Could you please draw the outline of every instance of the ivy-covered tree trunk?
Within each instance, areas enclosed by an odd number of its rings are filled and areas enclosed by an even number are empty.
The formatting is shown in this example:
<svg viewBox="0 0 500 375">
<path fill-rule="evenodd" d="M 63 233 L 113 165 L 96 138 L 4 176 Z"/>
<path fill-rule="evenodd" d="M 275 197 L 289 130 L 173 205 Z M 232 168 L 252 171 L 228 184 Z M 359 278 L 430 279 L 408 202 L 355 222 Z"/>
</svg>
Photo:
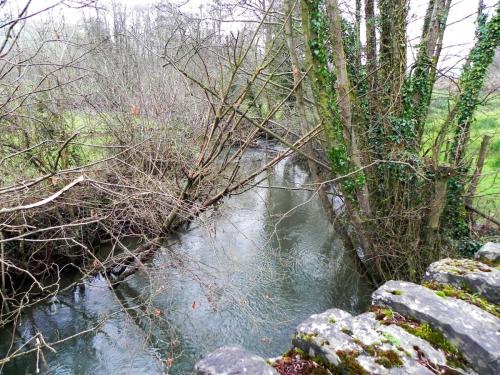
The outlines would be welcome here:
<svg viewBox="0 0 500 375">
<path fill-rule="evenodd" d="M 310 73 L 311 83 L 318 112 L 328 138 L 327 152 L 334 177 L 343 179 L 335 186 L 343 194 L 346 212 L 356 232 L 356 237 L 367 258 L 375 259 L 376 257 L 368 237 L 365 236 L 364 223 L 366 217 L 371 211 L 368 198 L 369 196 L 356 142 L 353 149 L 353 138 L 357 143 L 356 134 L 352 134 L 351 101 L 349 83 L 344 52 L 338 23 L 339 19 L 330 19 L 333 28 L 337 28 L 332 37 L 335 51 L 341 55 L 335 66 L 336 70 L 330 70 L 328 66 L 329 51 L 326 44 L 330 41 L 328 16 L 337 17 L 338 5 L 335 0 L 328 4 L 329 14 L 325 14 L 320 10 L 321 0 L 310 1 L 302 0 L 301 4 L 303 32 L 306 43 L 306 60 L 311 68 Z M 369 262 L 367 266 L 373 276 L 379 272 L 370 268 L 376 268 L 376 262 Z M 344 175 L 351 175 L 347 178 L 343 178 Z"/>
<path fill-rule="evenodd" d="M 327 152 L 337 187 L 344 197 L 346 215 L 350 218 L 355 237 L 354 242 L 359 244 L 366 263 L 379 280 L 395 277 L 414 279 L 423 272 L 428 264 L 442 255 L 446 248 L 446 228 L 452 209 L 463 210 L 464 187 L 469 176 L 464 160 L 466 153 L 473 113 L 477 106 L 487 67 L 499 42 L 498 11 L 489 21 L 483 19 L 476 45 L 472 50 L 460 81 L 461 94 L 435 142 L 439 145 L 452 128 L 454 132 L 453 146 L 447 160 L 434 155 L 430 160 L 422 154 L 424 134 L 451 0 L 429 0 L 417 57 L 413 65 L 407 68 L 406 55 L 406 35 L 408 4 L 406 0 L 379 0 L 378 5 L 379 15 L 375 14 L 374 0 L 365 0 L 366 41 L 364 62 L 360 66 L 358 50 L 351 51 L 350 46 L 361 45 L 358 15 L 352 28 L 342 16 L 338 0 L 301 0 L 302 24 L 306 47 L 306 56 L 317 109 L 328 136 Z M 377 42 L 376 21 L 378 16 L 380 38 Z M 439 146 L 433 150 L 440 153 Z"/>
<path fill-rule="evenodd" d="M 380 79 L 383 83 L 377 90 L 380 94 L 382 99 L 382 103 L 388 115 L 394 114 L 398 115 L 401 110 L 401 91 L 405 82 L 406 62 L 406 29 L 408 6 L 408 0 L 378 0 L 379 11 L 380 33 L 379 63 Z"/>
</svg>

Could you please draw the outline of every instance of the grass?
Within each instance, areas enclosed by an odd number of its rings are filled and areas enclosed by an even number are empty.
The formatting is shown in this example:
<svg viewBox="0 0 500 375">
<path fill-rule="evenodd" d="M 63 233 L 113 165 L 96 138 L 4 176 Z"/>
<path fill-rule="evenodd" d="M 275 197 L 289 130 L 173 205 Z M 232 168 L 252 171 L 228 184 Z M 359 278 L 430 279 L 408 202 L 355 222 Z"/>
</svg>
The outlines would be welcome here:
<svg viewBox="0 0 500 375">
<path fill-rule="evenodd" d="M 68 112 L 58 115 L 54 115 L 48 112 L 38 112 L 34 115 L 35 121 L 28 120 L 24 123 L 20 123 L 16 131 L 6 132 L 0 135 L 0 144 L 9 145 L 0 148 L 0 159 L 4 156 L 11 154 L 17 149 L 24 149 L 37 144 L 41 144 L 30 152 L 20 154 L 7 160 L 4 165 L 6 171 L 13 172 L 4 174 L 2 184 L 12 184 L 16 178 L 34 178 L 42 173 L 41 168 L 50 170 L 54 164 L 62 144 L 74 134 L 79 133 L 61 153 L 58 165 L 59 169 L 81 166 L 94 161 L 102 159 L 106 153 L 104 146 L 110 141 L 97 117 L 88 114 Z M 31 160 L 37 159 L 43 167 L 37 168 Z M 29 135 L 29 141 L 23 136 L 23 132 Z"/>
<path fill-rule="evenodd" d="M 58 139 L 62 141 L 75 132 L 80 132 L 79 136 L 75 139 L 75 143 L 80 143 L 71 148 L 72 156 L 70 166 L 84 165 L 95 160 L 99 160 L 108 155 L 110 150 L 103 147 L 116 143 L 116 139 L 110 132 L 114 129 L 125 139 L 124 130 L 130 127 L 142 127 L 146 130 L 151 127 L 159 130 L 163 137 L 168 137 L 175 149 L 186 149 L 185 134 L 190 128 L 174 122 L 167 124 L 161 124 L 141 116 L 133 117 L 128 114 L 109 113 L 93 114 L 75 111 L 67 111 L 60 116 L 60 124 L 55 125 L 57 134 L 54 138 L 47 134 L 39 134 L 35 127 L 33 132 L 39 140 L 51 138 Z M 498 216 L 500 210 L 500 96 L 491 98 L 480 105 L 476 112 L 475 121 L 471 128 L 470 143 L 468 157 L 474 169 L 483 135 L 490 135 L 491 139 L 487 156 L 477 191 L 477 197 L 474 203 L 477 208 L 492 216 Z M 449 92 L 439 89 L 434 92 L 424 138 L 424 145 L 423 149 L 426 157 L 432 156 L 425 150 L 430 150 L 434 140 L 446 117 L 451 105 Z M 21 167 L 27 176 L 37 174 L 31 164 L 21 158 L 15 158 L 8 163 L 14 169 Z M 45 159 L 54 160 L 59 145 L 55 144 L 49 147 L 44 148 L 42 154 Z M 44 122 L 53 126 L 54 121 L 49 114 L 42 114 Z M 10 135 L 5 134 L 0 137 L 7 141 L 11 137 L 19 137 L 19 133 Z M 447 141 L 451 141 L 451 134 L 447 134 Z M 8 177 L 4 176 L 4 183 L 8 182 Z M 36 143 L 37 139 L 33 139 L 31 144 Z M 141 135 L 142 131 L 135 134 Z"/>
</svg>

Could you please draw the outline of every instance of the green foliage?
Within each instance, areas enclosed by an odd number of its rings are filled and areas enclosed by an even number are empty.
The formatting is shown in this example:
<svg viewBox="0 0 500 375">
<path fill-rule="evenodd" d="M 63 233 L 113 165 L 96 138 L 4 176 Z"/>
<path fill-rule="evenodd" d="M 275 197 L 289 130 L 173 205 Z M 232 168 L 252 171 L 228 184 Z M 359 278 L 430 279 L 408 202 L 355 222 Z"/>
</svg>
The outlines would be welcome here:
<svg viewBox="0 0 500 375">
<path fill-rule="evenodd" d="M 468 62 L 464 68 L 460 78 L 459 84 L 462 90 L 458 105 L 458 109 L 456 121 L 457 124 L 455 136 L 450 155 L 452 162 L 457 162 L 456 158 L 459 148 L 459 144 L 473 119 L 473 115 L 479 103 L 479 94 L 485 78 L 487 70 L 493 59 L 496 49 L 500 44 L 500 5 L 496 13 L 488 23 L 484 15 L 479 17 L 478 24 L 478 41 L 469 54 Z"/>
<path fill-rule="evenodd" d="M 398 277 L 417 278 L 428 263 L 441 256 L 440 247 L 454 248 L 463 254 L 470 255 L 477 249 L 479 243 L 468 238 L 468 217 L 464 207 L 464 187 L 470 174 L 466 165 L 448 165 L 449 158 L 430 159 L 427 154 L 434 144 L 428 145 L 423 137 L 428 120 L 435 79 L 435 71 L 438 58 L 424 40 L 420 46 L 417 60 L 403 80 L 400 73 L 395 81 L 395 72 L 404 65 L 404 42 L 406 9 L 403 1 L 394 2 L 384 1 L 378 7 L 389 12 L 380 14 L 380 27 L 395 33 L 381 35 L 378 61 L 374 62 L 376 69 L 374 92 L 368 89 L 367 64 L 361 63 L 359 35 L 355 25 L 342 21 L 342 38 L 349 80 L 352 123 L 360 136 L 357 142 L 364 164 L 377 159 L 393 161 L 380 163 L 359 174 L 355 174 L 341 181 L 341 192 L 356 206 L 356 193 L 360 187 L 368 187 L 370 211 L 374 214 L 362 222 L 363 235 L 374 247 L 366 249 L 378 254 L 376 267 L 384 279 L 398 273 Z M 329 31 L 324 0 L 302 0 L 302 16 L 308 47 L 308 63 L 312 68 L 312 85 L 320 116 L 324 123 L 329 139 L 328 160 L 336 176 L 350 174 L 354 171 L 348 131 L 343 127 L 338 95 L 336 91 L 335 58 L 331 52 Z M 469 64 L 472 68 L 478 62 L 484 65 L 484 69 L 475 68 L 462 75 L 475 84 L 461 86 L 471 92 L 456 100 L 464 101 L 477 95 L 483 84 L 485 70 L 491 60 L 486 58 L 498 32 L 494 17 L 491 21 L 484 20 L 478 43 L 473 50 L 484 50 L 477 57 L 472 53 Z M 439 34 L 444 31 L 447 15 L 445 9 L 433 23 L 433 28 L 437 24 Z M 469 111 L 471 117 L 478 105 L 471 102 L 455 113 Z M 450 103 L 446 100 L 439 103 L 438 111 L 450 110 Z M 399 247 L 409 257 L 393 257 Z M 446 192 L 444 186 L 447 180 L 451 180 Z M 443 219 L 442 206 L 446 206 Z M 441 199 L 446 193 L 446 203 Z M 433 41 L 439 43 L 439 38 Z"/>
<path fill-rule="evenodd" d="M 488 100 L 482 100 L 475 113 L 474 125 L 470 130 L 470 141 L 467 150 L 467 159 L 474 159 L 478 154 L 481 142 L 484 135 L 489 135 L 491 139 L 488 149 L 488 152 L 483 169 L 483 174 L 478 187 L 478 193 L 492 196 L 500 194 L 500 185 L 495 178 L 497 169 L 500 167 L 500 140 L 499 136 L 500 122 L 500 98 L 494 97 L 488 97 Z M 426 152 L 430 151 L 434 140 L 437 136 L 444 122 L 453 103 L 450 97 L 450 93 L 446 91 L 438 89 L 434 91 L 427 123 L 423 139 L 422 149 Z M 436 155 L 437 160 L 442 163 L 446 162 L 445 153 L 441 151 L 440 155 Z M 448 140 L 451 135 L 447 133 L 446 137 Z M 489 210 L 490 206 L 485 211 Z"/>
<path fill-rule="evenodd" d="M 388 138 L 391 142 L 401 145 L 408 145 L 413 142 L 414 142 L 414 138 L 417 124 L 415 119 L 412 117 L 405 118 L 404 116 L 399 118 L 392 118 L 390 122 L 391 127 L 391 131 Z"/>
<path fill-rule="evenodd" d="M 382 336 L 384 336 L 384 337 L 387 341 L 393 345 L 398 346 L 402 345 L 401 344 L 399 339 L 398 339 L 394 336 L 388 332 L 382 332 Z"/>
<path fill-rule="evenodd" d="M 358 363 L 356 359 L 359 355 L 359 353 L 355 351 L 341 351 L 339 350 L 335 353 L 340 357 L 341 362 L 337 369 L 340 374 L 359 375 L 365 375 L 369 373 Z"/>
</svg>

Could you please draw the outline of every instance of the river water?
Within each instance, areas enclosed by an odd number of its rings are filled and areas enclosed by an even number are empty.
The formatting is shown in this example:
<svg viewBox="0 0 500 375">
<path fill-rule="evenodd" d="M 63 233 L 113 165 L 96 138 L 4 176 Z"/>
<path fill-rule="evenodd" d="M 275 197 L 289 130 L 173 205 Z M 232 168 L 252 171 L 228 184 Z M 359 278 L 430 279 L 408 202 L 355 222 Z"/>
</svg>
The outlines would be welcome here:
<svg viewBox="0 0 500 375">
<path fill-rule="evenodd" d="M 47 342 L 53 342 L 72 335 L 76 337 L 54 347 L 56 353 L 44 349 L 39 367 L 42 373 L 65 374 L 191 374 L 195 361 L 205 354 L 221 346 L 238 344 L 265 357 L 277 356 L 288 349 L 295 326 L 310 315 L 335 306 L 357 314 L 367 307 L 371 290 L 366 280 L 359 275 L 351 258 L 344 252 L 340 242 L 326 218 L 314 191 L 283 189 L 279 187 L 300 187 L 308 183 L 308 175 L 301 165 L 289 159 L 277 165 L 256 188 L 229 198 L 217 209 L 197 219 L 189 228 L 170 240 L 145 269 L 134 275 L 113 292 L 100 276 L 84 280 L 81 286 L 60 295 L 55 301 L 34 307 L 24 313 L 21 325 L 13 339 L 10 330 L 0 331 L 0 358 L 15 349 L 39 331 Z M 4 374 L 34 374 L 36 369 L 36 355 L 30 354 L 9 362 L 0 372 Z M 248 169 L 256 168 L 262 163 L 261 156 L 253 155 L 245 164 Z M 89 333 L 76 335 L 87 329 Z"/>
</svg>

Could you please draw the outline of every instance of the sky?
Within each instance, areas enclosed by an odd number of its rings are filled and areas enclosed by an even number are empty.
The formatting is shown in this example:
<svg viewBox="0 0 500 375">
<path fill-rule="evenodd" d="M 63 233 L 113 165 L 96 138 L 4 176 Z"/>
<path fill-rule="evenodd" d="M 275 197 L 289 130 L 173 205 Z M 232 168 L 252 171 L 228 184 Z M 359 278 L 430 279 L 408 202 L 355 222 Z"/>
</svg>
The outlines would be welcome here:
<svg viewBox="0 0 500 375">
<path fill-rule="evenodd" d="M 441 68 L 445 68 L 453 66 L 460 65 L 466 55 L 472 46 L 474 41 L 474 22 L 477 10 L 478 0 L 453 0 L 451 10 L 448 19 L 448 25 L 445 33 L 441 63 Z M 415 46 L 418 42 L 425 12 L 427 6 L 428 0 L 410 0 L 410 8 L 408 32 L 408 38 L 411 45 Z M 173 0 L 170 2 L 182 5 L 181 10 L 188 12 L 195 12 L 199 14 L 200 5 L 205 5 L 211 2 L 211 0 Z M 31 8 L 32 12 L 54 4 L 58 0 L 33 0 Z M 130 7 L 139 6 L 143 6 L 156 1 L 148 0 L 115 0 Z M 79 11 L 65 9 L 59 11 L 63 12 L 66 19 L 78 18 Z M 27 0 L 7 0 L 11 7 L 18 7 L 24 5 Z M 490 8 L 494 7 L 498 0 L 485 0 L 486 6 Z M 99 0 L 99 4 L 105 6 L 111 3 L 111 0 Z M 349 6 L 353 7 L 354 0 L 346 0 L 343 2 Z M 226 26 L 233 29 L 241 27 L 241 23 Z M 410 62 L 412 59 L 412 52 L 410 50 L 408 58 Z M 69 3 L 79 0 L 65 0 Z"/>
</svg>

